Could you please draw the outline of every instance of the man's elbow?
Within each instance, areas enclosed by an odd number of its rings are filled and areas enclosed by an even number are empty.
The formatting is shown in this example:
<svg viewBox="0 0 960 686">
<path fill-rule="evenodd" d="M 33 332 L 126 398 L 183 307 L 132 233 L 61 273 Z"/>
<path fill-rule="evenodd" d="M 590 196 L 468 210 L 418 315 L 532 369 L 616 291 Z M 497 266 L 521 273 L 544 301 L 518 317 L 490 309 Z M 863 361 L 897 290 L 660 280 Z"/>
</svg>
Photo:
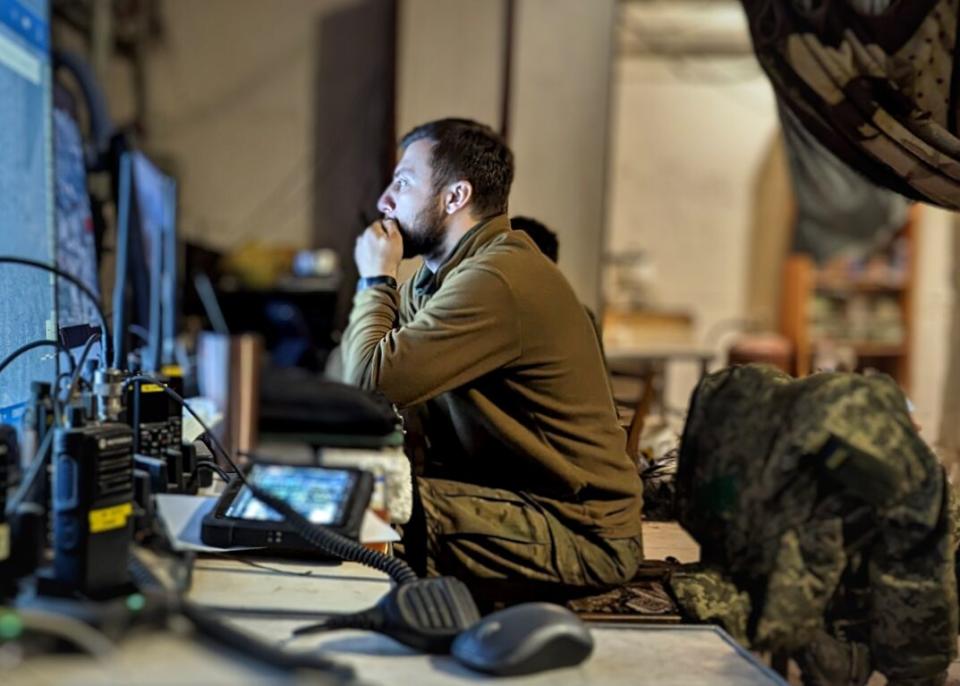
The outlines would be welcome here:
<svg viewBox="0 0 960 686">
<path fill-rule="evenodd" d="M 370 370 L 371 365 L 345 365 L 342 376 L 344 383 L 355 386 L 364 390 L 371 391 L 378 390 L 377 380 Z"/>
<path fill-rule="evenodd" d="M 378 362 L 378 356 L 374 350 L 373 354 L 361 355 L 345 355 L 343 366 L 343 382 L 352 385 L 367 391 L 381 391 L 381 366 Z"/>
<path fill-rule="evenodd" d="M 371 364 L 366 367 L 354 367 L 348 370 L 344 370 L 344 382 L 369 392 L 377 392 L 381 394 L 388 400 L 402 410 L 410 403 L 410 399 L 404 391 L 404 386 L 393 383 L 383 375 L 376 365 Z"/>
<path fill-rule="evenodd" d="M 382 346 L 378 346 L 364 354 L 343 354 L 343 382 L 369 392 L 378 392 L 399 407 L 404 406 L 411 401 L 410 392 L 413 380 L 398 368 L 396 361 L 389 356 Z"/>
</svg>

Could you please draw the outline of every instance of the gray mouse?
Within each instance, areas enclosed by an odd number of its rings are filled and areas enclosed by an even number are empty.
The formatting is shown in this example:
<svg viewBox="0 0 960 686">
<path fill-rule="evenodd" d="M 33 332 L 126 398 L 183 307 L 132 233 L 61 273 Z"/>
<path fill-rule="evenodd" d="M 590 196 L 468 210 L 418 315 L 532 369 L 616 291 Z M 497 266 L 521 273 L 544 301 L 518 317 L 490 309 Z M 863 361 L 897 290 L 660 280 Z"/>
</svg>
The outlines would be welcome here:
<svg viewBox="0 0 960 686">
<path fill-rule="evenodd" d="M 572 612 L 562 607 L 547 603 L 526 603 L 501 610 L 485 617 L 457 637 L 452 646 L 451 653 L 461 663 L 473 669 L 486 673 L 501 676 L 526 674 L 576 665 L 582 662 L 591 654 L 594 644 L 592 636 L 584 623 Z"/>
</svg>

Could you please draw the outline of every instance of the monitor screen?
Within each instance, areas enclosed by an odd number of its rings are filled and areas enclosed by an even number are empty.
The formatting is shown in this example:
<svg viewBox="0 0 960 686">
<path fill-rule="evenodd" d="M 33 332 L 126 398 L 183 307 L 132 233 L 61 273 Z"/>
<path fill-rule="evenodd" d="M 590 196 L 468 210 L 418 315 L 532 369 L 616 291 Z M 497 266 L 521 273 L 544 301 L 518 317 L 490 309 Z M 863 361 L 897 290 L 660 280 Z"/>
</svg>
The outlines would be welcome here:
<svg viewBox="0 0 960 686">
<path fill-rule="evenodd" d="M 271 494 L 288 502 L 291 507 L 313 523 L 324 525 L 336 525 L 342 521 L 348 498 L 355 486 L 356 477 L 354 473 L 344 470 L 286 465 L 273 465 L 255 464 L 247 478 Z M 282 520 L 282 515 L 255 498 L 249 488 L 243 485 L 224 516 L 242 519 L 276 521 Z"/>
<path fill-rule="evenodd" d="M 132 287 L 132 308 L 130 323 L 139 334 L 133 337 L 136 347 L 148 342 L 141 339 L 152 330 L 157 334 L 158 340 L 171 333 L 176 312 L 175 289 L 169 286 L 176 283 L 176 217 L 175 182 L 155 166 L 142 152 L 131 152 L 134 218 L 130 233 L 128 282 Z"/>
<path fill-rule="evenodd" d="M 51 126 L 51 74 L 49 54 L 49 9 L 47 0 L 0 0 L 0 165 L 0 253 L 29 258 L 51 264 L 55 261 L 52 145 Z M 15 265 L 0 265 L 0 357 L 4 357 L 26 343 L 40 339 L 55 339 L 57 332 L 54 280 L 50 274 Z M 3 371 L 0 380 L 0 422 L 19 425 L 29 397 L 31 382 L 40 380 L 52 382 L 57 374 L 57 359 L 51 348 L 39 348 L 25 354 Z"/>
<path fill-rule="evenodd" d="M 54 181 L 55 185 L 57 261 L 59 268 L 77 277 L 95 294 L 100 294 L 94 227 L 88 191 L 82 139 L 77 122 L 66 110 L 55 107 L 53 113 Z M 57 297 L 60 338 L 70 349 L 82 346 L 91 335 L 100 329 L 96 308 L 84 294 L 67 282 L 59 281 L 57 291 Z M 91 359 L 98 351 L 91 350 Z"/>
</svg>

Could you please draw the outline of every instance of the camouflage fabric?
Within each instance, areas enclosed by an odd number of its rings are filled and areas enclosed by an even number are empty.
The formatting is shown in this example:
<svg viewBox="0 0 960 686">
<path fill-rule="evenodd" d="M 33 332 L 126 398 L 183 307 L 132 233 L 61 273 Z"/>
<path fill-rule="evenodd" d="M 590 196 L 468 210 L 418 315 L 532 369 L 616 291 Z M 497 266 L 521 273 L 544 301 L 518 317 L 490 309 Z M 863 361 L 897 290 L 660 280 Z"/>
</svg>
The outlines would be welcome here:
<svg viewBox="0 0 960 686">
<path fill-rule="evenodd" d="M 746 645 L 750 643 L 747 631 L 747 625 L 751 610 L 750 595 L 739 590 L 736 585 L 719 570 L 708 566 L 698 565 L 685 565 L 672 574 L 669 583 L 679 605 L 686 614 L 704 622 L 719 624 L 737 641 Z"/>
<path fill-rule="evenodd" d="M 468 585 L 483 609 L 491 609 L 495 606 L 533 600 L 565 601 L 569 599 L 608 590 L 632 579 L 643 557 L 641 537 L 608 539 L 599 535 L 574 530 L 547 509 L 525 494 L 444 479 L 418 477 L 413 520 L 403 527 L 403 543 L 397 551 L 421 574 L 455 576 Z"/>
<path fill-rule="evenodd" d="M 568 608 L 579 614 L 600 615 L 608 618 L 618 615 L 642 616 L 646 618 L 654 617 L 666 621 L 679 620 L 679 608 L 666 586 L 670 577 L 679 564 L 674 560 L 647 560 L 641 562 L 636 573 L 631 581 L 604 593 L 574 599 L 566 603 Z"/>
<path fill-rule="evenodd" d="M 815 673 L 857 675 L 869 663 L 894 683 L 941 684 L 956 648 L 958 621 L 955 569 L 956 543 L 949 491 L 941 465 L 914 429 L 902 394 L 890 377 L 827 373 L 796 380 L 772 368 L 752 365 L 727 369 L 704 378 L 695 391 L 681 445 L 677 486 L 679 521 L 702 546 L 702 566 L 674 576 L 671 586 L 683 610 L 696 619 L 720 622 L 736 636 L 747 613 L 746 638 L 751 647 L 788 652 L 807 665 L 808 683 L 849 683 L 816 680 Z"/>
<path fill-rule="evenodd" d="M 860 686 L 867 683 L 872 670 L 869 649 L 865 644 L 851 640 L 839 640 L 821 629 L 806 648 L 795 656 L 801 669 L 805 686 Z M 901 686 L 907 682 L 900 680 Z"/>
<path fill-rule="evenodd" d="M 953 209 L 960 209 L 960 140 L 957 136 L 959 104 L 954 74 L 959 0 L 911 0 L 907 2 L 888 0 L 741 0 L 748 18 L 755 51 L 780 100 L 828 150 L 874 182 L 912 198 L 931 202 Z"/>
</svg>

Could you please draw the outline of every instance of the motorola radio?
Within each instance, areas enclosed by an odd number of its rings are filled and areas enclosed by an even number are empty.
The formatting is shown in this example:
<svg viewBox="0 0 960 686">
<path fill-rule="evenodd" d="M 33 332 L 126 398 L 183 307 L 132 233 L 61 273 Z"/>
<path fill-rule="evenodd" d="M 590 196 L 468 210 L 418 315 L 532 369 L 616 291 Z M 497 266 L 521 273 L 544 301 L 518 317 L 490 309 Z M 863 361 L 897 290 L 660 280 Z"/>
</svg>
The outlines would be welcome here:
<svg viewBox="0 0 960 686">
<path fill-rule="evenodd" d="M 10 525 L 7 519 L 6 511 L 7 503 L 7 494 L 12 476 L 17 466 L 18 454 L 17 434 L 13 427 L 6 425 L 0 425 L 0 569 L 3 569 L 5 563 L 10 559 L 12 546 Z"/>
<path fill-rule="evenodd" d="M 54 581 L 57 586 L 93 597 L 109 595 L 128 584 L 127 565 L 133 530 L 133 433 L 130 427 L 121 423 L 84 424 L 82 411 L 71 411 L 69 427 L 57 428 L 54 438 L 53 484 L 54 544 Z"/>
</svg>

